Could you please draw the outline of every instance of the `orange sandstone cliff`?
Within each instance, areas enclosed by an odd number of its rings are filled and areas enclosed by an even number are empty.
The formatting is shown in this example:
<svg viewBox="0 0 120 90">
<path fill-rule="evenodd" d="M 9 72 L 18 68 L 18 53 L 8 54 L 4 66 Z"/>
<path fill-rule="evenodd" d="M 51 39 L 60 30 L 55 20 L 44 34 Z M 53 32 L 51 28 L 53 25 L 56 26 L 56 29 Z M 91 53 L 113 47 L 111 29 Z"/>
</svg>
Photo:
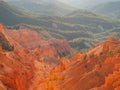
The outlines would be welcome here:
<svg viewBox="0 0 120 90">
<path fill-rule="evenodd" d="M 36 88 L 43 87 L 44 87 L 44 90 L 120 90 L 120 40 L 110 37 L 108 40 L 95 46 L 92 49 L 85 53 L 79 54 L 77 54 L 70 59 L 69 62 L 67 62 L 69 60 L 64 60 L 68 63 L 64 63 L 62 63 L 58 66 L 54 68 L 53 69 L 52 71 L 45 81 L 40 83 L 41 84 L 37 85 L 35 90 L 40 90 Z"/>
<path fill-rule="evenodd" d="M 41 38 L 38 33 L 32 30 L 24 29 L 20 30 L 6 30 L 6 34 L 13 40 L 17 43 L 24 48 L 26 48 L 32 51 L 35 57 L 37 57 L 40 61 L 40 59 L 46 62 L 47 63 L 53 63 L 57 64 L 61 62 L 59 61 L 61 57 L 64 57 L 72 53 L 72 49 L 71 48 L 67 42 L 66 40 L 62 40 L 54 39 L 45 40 L 41 39 Z"/>
<path fill-rule="evenodd" d="M 29 90 L 33 88 L 37 83 L 39 83 L 38 79 L 43 79 L 47 76 L 49 75 L 51 69 L 55 66 L 61 62 L 60 59 L 62 57 L 66 56 L 70 54 L 72 50 L 67 41 L 63 40 L 52 39 L 47 41 L 42 39 L 41 39 L 37 32 L 29 30 L 18 30 L 20 31 L 12 30 L 14 31 L 4 30 L 4 29 L 2 25 L 0 25 L 0 89 L 3 90 Z"/>
<path fill-rule="evenodd" d="M 67 55 L 71 54 L 72 50 L 67 41 L 63 40 L 54 39 L 44 40 L 41 38 L 37 32 L 28 29 L 16 30 L 4 30 L 3 26 L 1 24 L 0 27 L 0 90 L 120 90 L 120 40 L 116 39 L 112 37 L 108 38 L 106 41 L 96 45 L 87 52 L 83 53 L 79 53 L 68 59 L 64 57 L 68 56 Z"/>
</svg>

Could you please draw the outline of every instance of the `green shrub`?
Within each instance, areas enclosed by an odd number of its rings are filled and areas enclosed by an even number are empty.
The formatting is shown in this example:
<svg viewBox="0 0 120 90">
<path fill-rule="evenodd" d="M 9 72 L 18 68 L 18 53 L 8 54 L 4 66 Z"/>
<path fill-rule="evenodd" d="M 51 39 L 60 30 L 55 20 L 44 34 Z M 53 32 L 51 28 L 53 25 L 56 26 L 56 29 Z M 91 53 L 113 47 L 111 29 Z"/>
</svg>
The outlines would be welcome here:
<svg viewBox="0 0 120 90">
<path fill-rule="evenodd" d="M 102 66 L 102 60 L 98 60 L 97 63 L 101 68 Z"/>
<path fill-rule="evenodd" d="M 92 55 L 91 53 L 90 58 L 93 59 L 95 55 L 93 53 Z"/>
<path fill-rule="evenodd" d="M 83 59 L 86 60 L 87 58 L 87 54 L 84 54 L 84 55 Z"/>
<path fill-rule="evenodd" d="M 2 45 L 2 49 L 6 51 L 13 51 L 14 50 L 14 46 L 13 46 L 8 43 L 9 44 L 4 44 Z"/>
</svg>

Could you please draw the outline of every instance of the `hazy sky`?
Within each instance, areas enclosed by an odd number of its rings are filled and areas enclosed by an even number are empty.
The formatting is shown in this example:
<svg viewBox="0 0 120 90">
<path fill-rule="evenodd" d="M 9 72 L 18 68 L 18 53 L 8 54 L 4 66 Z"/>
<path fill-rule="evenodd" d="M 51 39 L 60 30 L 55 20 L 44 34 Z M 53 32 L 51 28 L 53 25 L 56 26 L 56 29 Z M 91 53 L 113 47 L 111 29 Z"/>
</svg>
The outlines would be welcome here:
<svg viewBox="0 0 120 90">
<path fill-rule="evenodd" d="M 48 1 L 50 2 L 53 1 L 51 2 L 58 1 L 63 2 L 75 7 L 82 8 L 86 8 L 87 7 L 96 5 L 102 3 L 112 1 L 120 1 L 120 0 L 4 0 L 5 1 L 23 1 L 21 2 L 28 1 L 32 1 L 36 2 L 37 1 L 37 2 L 42 1 L 46 1 L 44 2 Z"/>
</svg>

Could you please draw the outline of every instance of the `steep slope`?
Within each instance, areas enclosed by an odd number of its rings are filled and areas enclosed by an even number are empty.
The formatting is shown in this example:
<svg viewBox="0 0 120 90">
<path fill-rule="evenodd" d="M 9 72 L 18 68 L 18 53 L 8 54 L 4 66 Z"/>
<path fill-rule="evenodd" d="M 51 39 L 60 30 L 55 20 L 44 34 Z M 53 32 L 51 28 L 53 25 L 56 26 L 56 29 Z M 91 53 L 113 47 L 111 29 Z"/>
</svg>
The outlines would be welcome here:
<svg viewBox="0 0 120 90">
<path fill-rule="evenodd" d="M 3 27 L 0 23 L 0 46 L 1 46 L 3 50 L 10 51 L 12 51 L 14 48 L 14 46 L 10 45 L 10 43 L 7 39 L 7 37 L 4 32 Z"/>
<path fill-rule="evenodd" d="M 29 90 L 33 87 L 38 83 L 38 79 L 42 79 L 41 80 L 47 76 L 50 71 L 50 69 L 60 63 L 60 57 L 62 57 L 67 55 L 71 53 L 71 49 L 68 43 L 64 40 L 63 41 L 61 40 L 52 39 L 47 41 L 41 39 L 37 32 L 29 30 L 30 29 L 25 30 L 25 29 L 17 31 L 15 30 L 11 31 L 5 30 L 4 32 L 4 29 L 2 25 L 0 25 L 0 34 L 3 34 L 1 35 L 0 48 L 0 89 L 5 90 Z M 4 48 L 3 47 L 7 45 L 8 43 L 9 45 L 7 46 L 13 46 L 15 47 L 11 50 L 4 50 Z M 19 36 L 23 36 L 22 37 L 20 40 Z M 41 45 L 42 47 L 39 46 Z M 22 41 L 24 42 L 21 42 Z"/>
<path fill-rule="evenodd" d="M 78 57 L 79 58 L 76 58 L 77 61 L 73 63 L 66 73 L 66 75 L 70 75 L 66 77 L 70 79 L 64 84 L 63 85 L 63 86 L 65 90 L 69 88 L 69 85 L 73 85 L 73 82 L 74 84 L 76 80 L 80 80 L 71 88 L 69 89 L 72 90 L 74 89 L 79 90 L 87 90 L 92 88 L 99 87 L 105 82 L 105 76 L 106 78 L 109 74 L 114 72 L 115 71 L 114 67 L 118 64 L 120 63 L 119 59 L 120 59 L 119 55 L 120 45 L 120 41 L 113 38 L 109 38 L 111 39 L 108 39 L 108 41 L 103 43 L 96 46 L 88 52 L 86 58 L 85 57 L 82 59 Z M 114 90 L 110 87 L 109 89 L 101 89 L 104 90 Z M 71 73 L 74 73 L 74 75 L 72 74 L 71 76 Z M 65 84 L 65 88 L 64 86 Z M 107 62 L 109 63 L 106 63 Z M 78 75 L 80 76 L 77 76 Z M 92 78 L 93 77 L 95 78 Z M 114 88 L 115 90 L 115 87 Z"/>
<path fill-rule="evenodd" d="M 56 54 L 61 55 L 59 54 L 64 52 L 63 56 L 68 52 L 70 48 L 66 41 L 58 40 L 53 39 L 46 41 L 40 38 L 37 32 L 26 29 L 9 31 L 4 29 L 2 25 L 0 25 L 0 32 L 2 35 L 1 41 L 5 41 L 6 43 L 0 42 L 1 46 L 0 47 L 0 89 L 7 90 L 68 90 L 87 90 L 91 89 L 96 90 L 102 89 L 100 90 L 119 90 L 120 68 L 120 40 L 115 38 L 111 37 L 106 41 L 96 45 L 87 52 L 83 53 L 79 53 L 74 56 L 70 59 L 69 60 L 65 58 L 59 58 L 57 65 L 51 57 L 56 57 L 57 55 Z M 10 45 L 14 45 L 14 49 L 11 51 L 3 51 L 2 46 L 3 43 L 5 45 L 9 43 Z M 45 59 L 49 57 L 49 61 Z M 19 36 L 23 36 L 20 39 Z M 41 47 L 38 47 L 40 43 Z M 54 59 L 57 60 L 57 58 Z"/>
<path fill-rule="evenodd" d="M 75 55 L 70 61 L 72 62 L 66 63 L 61 63 L 61 65 L 53 69 L 49 77 L 48 75 L 48 78 L 50 79 L 46 79 L 43 83 L 42 81 L 38 87 L 43 87 L 47 90 L 47 89 L 52 90 L 56 89 L 59 90 L 119 90 L 119 79 L 120 79 L 119 75 L 120 75 L 119 71 L 120 67 L 119 68 L 120 60 L 120 41 L 114 38 L 109 38 L 108 40 L 102 43 L 95 46 L 88 52 L 81 54 L 79 54 Z"/>
<path fill-rule="evenodd" d="M 2 87 L 0 85 L 0 87 L 3 90 L 17 89 L 18 90 L 25 90 L 27 89 L 29 84 L 31 83 L 31 79 L 33 78 L 34 70 L 33 72 L 34 67 L 33 58 L 29 58 L 31 57 L 33 56 L 27 55 L 27 53 L 23 52 L 22 51 L 23 48 L 21 48 L 21 52 L 15 45 L 15 48 L 11 50 L 3 51 L 2 48 L 4 49 L 3 47 L 7 45 L 7 48 L 10 47 L 10 43 L 11 43 L 9 39 L 5 33 L 3 28 L 1 28 L 2 27 L 4 26 L 0 25 L 1 36 L 1 42 L 0 42 L 2 46 L 0 46 L 1 50 L 0 48 L 0 80 Z M 12 55 L 15 57 L 10 56 Z M 17 53 L 14 52 L 18 51 L 17 52 Z M 19 53 L 22 52 L 22 54 Z M 25 57 L 23 56 L 24 54 L 25 56 Z M 29 83 L 27 82 L 28 80 L 29 82 Z"/>
<path fill-rule="evenodd" d="M 58 60 L 62 57 L 64 57 L 72 53 L 72 49 L 71 48 L 66 40 L 60 40 L 56 39 L 52 38 L 54 39 L 45 40 L 41 39 L 41 38 L 37 32 L 32 30 L 26 29 L 23 29 L 19 30 L 6 30 L 7 35 L 10 37 L 16 42 L 23 47 L 28 49 L 33 50 L 33 52 L 37 58 L 38 58 L 40 59 L 45 58 L 42 60 L 48 63 L 57 63 L 61 62 Z"/>
</svg>

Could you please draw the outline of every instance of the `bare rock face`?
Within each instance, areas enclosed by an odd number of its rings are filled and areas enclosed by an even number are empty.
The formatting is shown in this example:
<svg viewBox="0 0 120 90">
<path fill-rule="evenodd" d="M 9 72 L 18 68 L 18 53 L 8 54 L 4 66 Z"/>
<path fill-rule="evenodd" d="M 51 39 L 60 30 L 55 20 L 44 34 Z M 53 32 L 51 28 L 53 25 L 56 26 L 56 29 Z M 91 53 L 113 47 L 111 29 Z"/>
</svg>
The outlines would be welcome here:
<svg viewBox="0 0 120 90">
<path fill-rule="evenodd" d="M 2 82 L 0 82 L 0 90 L 7 90 L 7 87 L 4 86 Z"/>
<path fill-rule="evenodd" d="M 34 88 L 39 82 L 39 80 L 43 80 L 44 82 L 45 78 L 49 75 L 51 69 L 61 62 L 60 58 L 65 56 L 71 53 L 72 50 L 67 41 L 63 40 L 51 39 L 46 41 L 46 40 L 41 39 L 37 32 L 28 30 L 23 30 L 17 31 L 15 30 L 11 31 L 5 30 L 4 32 L 4 29 L 2 25 L 0 25 L 0 66 L 0 89 L 3 90 L 35 90 Z M 11 46 L 14 46 L 14 49 L 13 47 L 11 51 Z M 41 88 L 40 86 L 39 88 Z"/>
<path fill-rule="evenodd" d="M 0 48 L 0 90 L 28 90 L 32 83 L 34 82 L 31 80 L 36 78 L 36 76 L 38 68 L 38 67 L 40 68 L 44 68 L 40 70 L 42 71 L 40 72 L 39 70 L 41 77 L 42 75 L 42 73 L 41 73 L 43 70 L 45 68 L 41 65 L 43 64 L 38 62 L 36 63 L 39 63 L 39 66 L 36 65 L 35 66 L 37 59 L 34 55 L 33 55 L 31 50 L 27 49 L 26 49 L 20 45 L 14 40 L 6 34 L 3 28 L 3 26 L 0 26 L 3 30 L 1 30 L 0 35 L 1 36 L 0 39 L 0 45 L 1 43 Z M 14 46 L 14 49 L 13 50 L 9 50 L 10 46 L 11 48 L 11 42 Z M 4 48 L 5 47 L 7 48 Z"/>
<path fill-rule="evenodd" d="M 54 39 L 45 40 L 41 39 L 41 38 L 37 32 L 30 30 L 26 30 L 22 29 L 24 30 L 7 30 L 6 32 L 9 37 L 10 37 L 16 42 L 24 48 L 26 48 L 32 50 L 32 51 L 34 55 L 35 56 L 40 59 L 41 57 L 41 60 L 46 62 L 47 63 L 55 63 L 57 64 L 61 62 L 59 61 L 61 57 L 64 57 L 72 53 L 72 50 L 70 46 L 66 40 L 62 40 Z"/>
<path fill-rule="evenodd" d="M 59 66 L 53 68 L 53 69 L 50 74 L 47 78 L 49 78 L 46 80 L 45 78 L 44 82 L 41 82 L 36 88 L 40 87 L 44 87 L 44 90 L 82 90 L 118 90 L 120 89 L 119 85 L 120 85 L 120 48 L 120 41 L 118 40 L 113 40 L 113 38 L 111 43 L 111 40 L 109 40 L 98 45 L 97 45 L 89 51 L 85 53 L 80 54 L 77 54 L 70 59 L 69 63 L 62 62 Z M 110 48 L 108 49 L 104 50 L 106 49 L 104 48 Z M 106 44 L 107 46 L 107 47 L 105 46 Z M 67 61 L 66 59 L 65 61 Z M 100 53 L 101 52 L 103 53 Z"/>
<path fill-rule="evenodd" d="M 2 48 L 3 49 L 7 51 L 12 51 L 14 48 L 15 47 L 11 45 L 7 38 L 6 34 L 4 33 L 4 29 L 2 25 L 0 23 L 0 45 Z"/>
<path fill-rule="evenodd" d="M 95 46 L 90 50 L 89 50 L 87 54 L 91 55 L 92 54 L 99 55 L 100 54 L 104 54 L 108 52 L 112 52 L 110 53 L 117 51 L 120 47 L 120 40 L 117 39 L 112 37 L 109 37 L 106 41 L 99 44 Z"/>
<path fill-rule="evenodd" d="M 15 31 L 17 30 L 10 31 L 6 30 L 5 32 L 3 26 L 0 26 L 0 80 L 0 90 L 120 90 L 120 40 L 114 39 L 115 38 L 110 38 L 106 41 L 99 44 L 90 49 L 88 52 L 84 53 L 79 53 L 75 55 L 71 58 L 69 60 L 65 58 L 61 58 L 70 54 L 72 50 L 67 41 L 63 40 L 54 39 L 44 40 L 39 36 L 37 32 L 28 30 L 23 30 Z M 11 50 L 8 50 L 12 44 L 15 48 Z M 2 48 L 7 45 L 7 49 Z"/>
</svg>

